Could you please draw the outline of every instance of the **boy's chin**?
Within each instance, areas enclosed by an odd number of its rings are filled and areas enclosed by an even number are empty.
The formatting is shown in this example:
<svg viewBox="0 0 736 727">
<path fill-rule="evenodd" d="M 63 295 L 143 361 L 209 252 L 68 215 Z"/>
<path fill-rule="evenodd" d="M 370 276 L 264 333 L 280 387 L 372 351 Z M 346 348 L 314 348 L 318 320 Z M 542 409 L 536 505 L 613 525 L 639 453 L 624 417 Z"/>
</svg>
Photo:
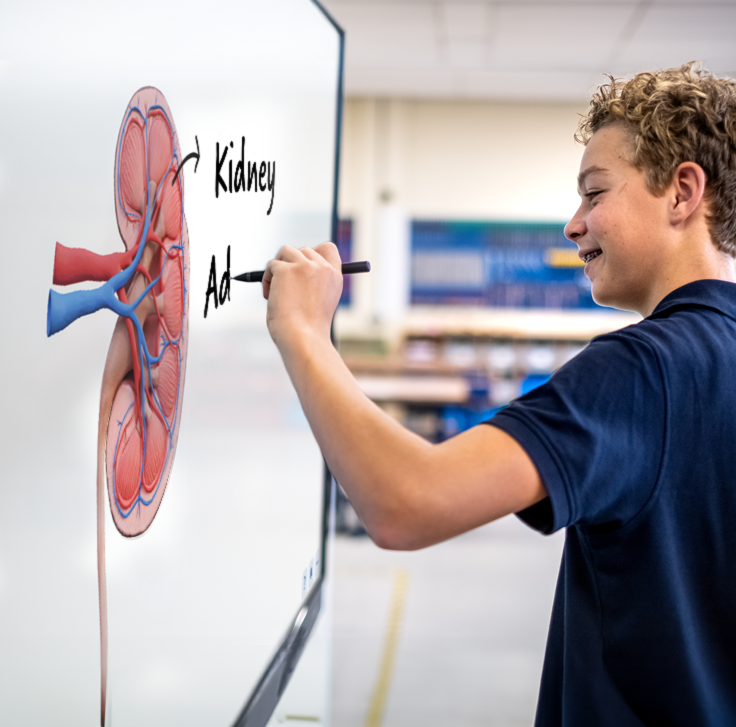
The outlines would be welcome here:
<svg viewBox="0 0 736 727">
<path fill-rule="evenodd" d="M 620 291 L 613 291 L 600 284 L 593 283 L 591 287 L 591 294 L 594 302 L 599 306 L 612 308 L 624 311 L 633 311 L 632 303 L 627 303 L 626 297 L 622 295 Z"/>
</svg>

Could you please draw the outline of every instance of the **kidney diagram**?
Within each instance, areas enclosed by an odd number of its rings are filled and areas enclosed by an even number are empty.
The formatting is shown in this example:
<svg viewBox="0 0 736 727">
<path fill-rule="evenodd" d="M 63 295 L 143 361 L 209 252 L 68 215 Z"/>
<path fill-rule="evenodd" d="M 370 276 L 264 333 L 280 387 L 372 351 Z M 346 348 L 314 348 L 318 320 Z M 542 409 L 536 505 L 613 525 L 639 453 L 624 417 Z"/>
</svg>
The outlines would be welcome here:
<svg viewBox="0 0 736 727">
<path fill-rule="evenodd" d="M 127 107 L 117 141 L 114 169 L 114 188 L 117 223 L 125 251 L 102 255 L 87 250 L 56 245 L 53 284 L 66 285 L 88 281 L 104 282 L 99 288 L 61 293 L 50 290 L 46 334 L 52 336 L 78 318 L 106 307 L 118 314 L 103 373 L 99 414 L 97 458 L 97 502 L 98 564 L 101 642 L 101 721 L 104 726 L 107 682 L 107 607 L 106 594 L 104 512 L 106 489 L 111 513 L 118 531 L 127 538 L 142 534 L 151 524 L 161 503 L 173 463 L 180 425 L 188 342 L 189 237 L 183 210 L 183 178 L 179 172 L 181 154 L 171 111 L 161 91 L 148 86 L 136 92 Z"/>
</svg>

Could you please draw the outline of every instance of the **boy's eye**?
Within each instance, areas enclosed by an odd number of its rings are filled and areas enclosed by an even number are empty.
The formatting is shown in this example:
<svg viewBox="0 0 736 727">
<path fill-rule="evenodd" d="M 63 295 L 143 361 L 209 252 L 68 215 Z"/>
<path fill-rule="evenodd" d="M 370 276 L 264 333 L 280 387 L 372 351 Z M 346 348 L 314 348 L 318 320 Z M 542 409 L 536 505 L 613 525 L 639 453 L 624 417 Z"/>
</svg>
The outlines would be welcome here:
<svg viewBox="0 0 736 727">
<path fill-rule="evenodd" d="M 601 190 L 594 190 L 588 192 L 584 195 L 586 198 L 591 200 L 593 199 L 603 191 Z"/>
</svg>

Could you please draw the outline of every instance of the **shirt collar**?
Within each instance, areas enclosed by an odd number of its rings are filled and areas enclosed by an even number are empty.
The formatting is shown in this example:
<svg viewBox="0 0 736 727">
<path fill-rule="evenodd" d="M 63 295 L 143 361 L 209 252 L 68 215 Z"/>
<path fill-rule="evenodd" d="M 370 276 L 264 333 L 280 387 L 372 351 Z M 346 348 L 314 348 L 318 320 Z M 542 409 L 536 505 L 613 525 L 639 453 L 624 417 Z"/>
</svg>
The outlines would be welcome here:
<svg viewBox="0 0 736 727">
<path fill-rule="evenodd" d="M 697 307 L 712 309 L 736 320 L 736 284 L 720 280 L 704 279 L 692 282 L 678 288 L 667 295 L 656 307 L 649 318 L 657 318 L 666 317 L 677 309 Z"/>
</svg>

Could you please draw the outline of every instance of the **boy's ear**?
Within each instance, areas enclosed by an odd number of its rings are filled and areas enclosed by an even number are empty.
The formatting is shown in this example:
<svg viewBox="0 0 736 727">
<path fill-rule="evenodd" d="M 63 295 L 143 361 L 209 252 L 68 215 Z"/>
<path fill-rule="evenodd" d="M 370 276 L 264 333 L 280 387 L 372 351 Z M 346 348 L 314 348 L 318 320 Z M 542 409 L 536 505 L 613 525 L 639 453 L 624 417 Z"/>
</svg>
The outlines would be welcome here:
<svg viewBox="0 0 736 727">
<path fill-rule="evenodd" d="M 670 216 L 672 224 L 681 224 L 688 218 L 700 207 L 704 197 L 706 180 L 706 175 L 701 166 L 693 162 L 683 162 L 675 170 L 671 186 L 673 196 L 670 211 Z"/>
</svg>

